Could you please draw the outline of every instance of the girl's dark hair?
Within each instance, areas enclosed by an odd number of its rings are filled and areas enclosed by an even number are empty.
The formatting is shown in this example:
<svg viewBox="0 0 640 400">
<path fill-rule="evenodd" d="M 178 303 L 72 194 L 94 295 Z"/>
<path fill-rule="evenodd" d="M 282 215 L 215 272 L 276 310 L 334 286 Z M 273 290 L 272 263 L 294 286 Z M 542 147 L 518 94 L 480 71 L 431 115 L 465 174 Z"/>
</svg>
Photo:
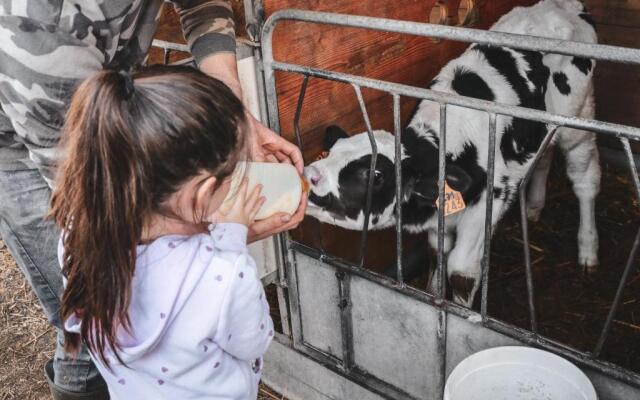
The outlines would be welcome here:
<svg viewBox="0 0 640 400">
<path fill-rule="evenodd" d="M 219 183 L 232 172 L 244 147 L 244 109 L 240 100 L 221 82 L 189 67 L 151 66 L 133 73 L 105 70 L 83 82 L 73 96 L 62 135 L 64 162 L 60 165 L 57 187 L 52 197 L 50 214 L 60 228 L 65 229 L 63 271 L 68 281 L 62 298 L 61 315 L 64 321 L 76 312 L 82 317 L 81 335 L 64 332 L 68 351 L 77 351 L 82 339 L 105 362 L 105 347 L 110 346 L 119 360 L 116 333 L 118 327 L 130 328 L 127 310 L 129 305 L 131 284 L 137 256 L 136 252 L 148 215 L 163 211 L 161 204 L 186 181 L 204 171 L 216 177 Z"/>
</svg>

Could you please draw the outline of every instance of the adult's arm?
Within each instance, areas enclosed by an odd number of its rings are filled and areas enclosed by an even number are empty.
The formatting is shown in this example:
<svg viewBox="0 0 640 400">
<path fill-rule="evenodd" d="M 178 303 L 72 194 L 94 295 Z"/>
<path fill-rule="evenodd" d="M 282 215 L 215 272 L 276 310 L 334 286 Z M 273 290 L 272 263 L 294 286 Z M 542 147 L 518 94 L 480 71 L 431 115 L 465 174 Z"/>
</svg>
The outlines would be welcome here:
<svg viewBox="0 0 640 400">
<path fill-rule="evenodd" d="M 180 17 L 184 34 L 196 63 L 201 70 L 209 75 L 221 80 L 241 99 L 243 98 L 237 70 L 237 62 L 235 54 L 235 26 L 232 9 L 229 0 L 175 0 L 174 3 Z M 250 148 L 252 159 L 259 161 L 286 162 L 293 164 L 302 174 L 303 164 L 302 155 L 296 146 L 269 129 L 247 111 L 247 117 L 250 135 Z M 280 232 L 295 228 L 303 219 L 307 199 L 303 199 L 298 210 L 294 215 L 278 214 L 255 224 L 250 228 L 249 242 L 264 238 Z"/>
</svg>

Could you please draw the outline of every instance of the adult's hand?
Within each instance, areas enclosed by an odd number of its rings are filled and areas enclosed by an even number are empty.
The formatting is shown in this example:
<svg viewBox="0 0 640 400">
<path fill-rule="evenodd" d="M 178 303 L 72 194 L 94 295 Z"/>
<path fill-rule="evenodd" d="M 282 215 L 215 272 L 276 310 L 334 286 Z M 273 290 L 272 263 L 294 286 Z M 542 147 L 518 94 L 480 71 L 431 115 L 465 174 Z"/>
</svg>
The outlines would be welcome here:
<svg viewBox="0 0 640 400">
<path fill-rule="evenodd" d="M 301 153 L 298 147 L 283 138 L 265 126 L 247 111 L 246 114 L 249 131 L 249 138 L 251 154 L 254 160 L 258 161 L 279 162 L 286 162 L 294 165 L 301 175 L 303 172 L 303 161 Z M 238 76 L 236 59 L 235 54 L 229 53 L 221 53 L 219 54 L 214 54 L 204 59 L 199 66 L 202 71 L 209 75 L 221 80 L 244 102 L 242 91 Z"/>
<path fill-rule="evenodd" d="M 257 161 L 276 162 L 293 164 L 297 169 L 299 174 L 302 174 L 304 166 L 303 159 L 299 148 L 271 130 L 264 125 L 247 112 L 247 118 L 250 131 L 250 146 L 251 156 L 253 160 Z"/>
<path fill-rule="evenodd" d="M 250 130 L 250 136 L 251 155 L 252 159 L 257 161 L 278 162 L 293 164 L 301 175 L 302 174 L 304 165 L 301 153 L 299 148 L 269 129 L 256 119 L 248 112 L 247 117 Z M 258 221 L 249 227 L 248 243 L 266 238 L 275 234 L 296 228 L 303 220 L 307 204 L 307 193 L 303 192 L 300 204 L 295 214 L 291 215 L 284 213 L 280 213 L 264 220 Z"/>
<path fill-rule="evenodd" d="M 249 243 L 264 239 L 278 233 L 284 232 L 295 228 L 300 224 L 304 217 L 304 215 L 307 205 L 307 193 L 303 193 L 301 202 L 295 214 L 291 215 L 284 213 L 279 213 L 261 221 L 257 221 L 249 227 L 248 242 Z"/>
<path fill-rule="evenodd" d="M 248 137 L 251 155 L 252 159 L 256 161 L 275 162 L 282 162 L 293 164 L 301 175 L 304 167 L 303 159 L 299 148 L 265 126 L 247 110 L 246 114 L 249 131 Z M 275 234 L 296 228 L 303 219 L 307 204 L 307 193 L 303 193 L 301 202 L 295 214 L 291 215 L 284 213 L 277 214 L 267 219 L 256 222 L 249 227 L 248 243 L 266 238 Z M 208 56 L 199 66 L 202 71 L 223 81 L 239 98 L 244 99 L 238 77 L 235 54 L 225 53 Z"/>
</svg>

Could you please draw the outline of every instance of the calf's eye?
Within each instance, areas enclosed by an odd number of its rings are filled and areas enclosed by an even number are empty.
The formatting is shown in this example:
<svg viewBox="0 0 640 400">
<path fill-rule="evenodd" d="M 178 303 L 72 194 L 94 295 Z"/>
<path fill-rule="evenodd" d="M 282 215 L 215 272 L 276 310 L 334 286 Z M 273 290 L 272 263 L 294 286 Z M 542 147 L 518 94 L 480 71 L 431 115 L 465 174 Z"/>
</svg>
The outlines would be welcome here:
<svg viewBox="0 0 640 400">
<path fill-rule="evenodd" d="M 375 170 L 374 173 L 374 185 L 376 185 L 377 186 L 382 184 L 383 182 L 383 177 L 384 179 L 382 172 L 378 170 Z"/>
</svg>

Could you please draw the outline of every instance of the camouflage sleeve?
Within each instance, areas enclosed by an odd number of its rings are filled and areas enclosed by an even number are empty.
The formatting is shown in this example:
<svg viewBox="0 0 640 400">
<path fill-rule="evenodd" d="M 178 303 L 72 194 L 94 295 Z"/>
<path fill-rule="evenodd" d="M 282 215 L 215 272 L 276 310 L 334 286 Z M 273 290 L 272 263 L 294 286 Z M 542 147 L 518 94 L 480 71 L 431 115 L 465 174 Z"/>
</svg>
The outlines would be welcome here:
<svg viewBox="0 0 640 400">
<path fill-rule="evenodd" d="M 102 68 L 105 56 L 95 47 L 83 42 L 55 25 L 38 22 L 30 18 L 10 15 L 0 15 L 0 107 L 11 122 L 17 140 L 27 147 L 30 159 L 40 170 L 51 187 L 54 176 L 54 167 L 59 153 L 56 147 L 63 122 L 67 103 L 77 83 L 92 73 Z"/>
<path fill-rule="evenodd" d="M 235 52 L 236 45 L 235 40 L 235 25 L 230 1 L 226 0 L 173 0 L 175 7 L 179 14 L 184 34 L 195 60 L 198 64 L 205 58 L 213 53 L 226 52 Z"/>
</svg>

